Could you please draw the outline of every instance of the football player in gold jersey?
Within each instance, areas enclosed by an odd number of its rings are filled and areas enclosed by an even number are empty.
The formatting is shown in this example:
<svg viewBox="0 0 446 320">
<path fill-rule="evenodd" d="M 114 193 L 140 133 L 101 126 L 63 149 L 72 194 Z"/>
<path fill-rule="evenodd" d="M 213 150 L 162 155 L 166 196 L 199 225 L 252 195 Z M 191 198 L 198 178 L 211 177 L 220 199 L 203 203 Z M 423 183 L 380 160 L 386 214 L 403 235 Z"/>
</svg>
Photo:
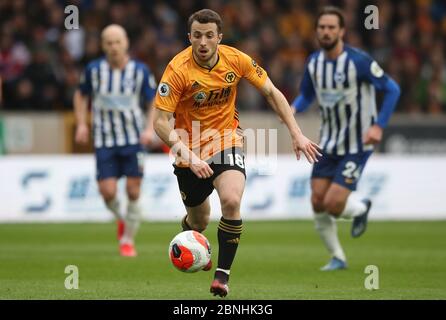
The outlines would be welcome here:
<svg viewBox="0 0 446 320">
<path fill-rule="evenodd" d="M 286 99 L 268 77 L 266 71 L 246 54 L 232 47 L 220 44 L 222 37 L 222 20 L 216 12 L 208 9 L 203 9 L 191 15 L 188 21 L 190 46 L 175 56 L 168 65 L 159 85 L 154 104 L 154 128 L 161 139 L 171 147 L 177 158 L 174 166 L 181 194 L 187 213 L 182 222 L 183 230 L 204 231 L 209 223 L 210 211 L 208 196 L 216 189 L 221 203 L 222 215 L 218 228 L 219 255 L 215 276 L 210 289 L 211 293 L 223 297 L 227 295 L 230 269 L 235 256 L 242 230 L 242 222 L 240 212 L 240 205 L 245 183 L 245 168 L 243 151 L 243 138 L 240 134 L 238 116 L 235 105 L 237 85 L 241 78 L 245 78 L 261 92 L 289 129 L 295 154 L 299 160 L 302 151 L 310 163 L 315 162 L 320 155 L 318 145 L 306 138 L 302 133 L 296 122 Z M 176 119 L 173 129 L 170 123 L 172 118 Z M 212 265 L 208 265 L 204 270 L 209 270 Z"/>
</svg>

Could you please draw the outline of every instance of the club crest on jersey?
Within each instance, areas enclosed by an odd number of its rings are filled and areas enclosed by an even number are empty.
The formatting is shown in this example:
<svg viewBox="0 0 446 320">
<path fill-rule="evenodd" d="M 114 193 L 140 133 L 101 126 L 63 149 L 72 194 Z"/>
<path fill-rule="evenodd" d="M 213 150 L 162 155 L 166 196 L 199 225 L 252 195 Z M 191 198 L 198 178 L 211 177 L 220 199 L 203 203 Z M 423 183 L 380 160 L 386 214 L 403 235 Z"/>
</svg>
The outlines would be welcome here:
<svg viewBox="0 0 446 320">
<path fill-rule="evenodd" d="M 339 71 L 334 74 L 334 78 L 335 82 L 340 84 L 344 83 L 344 82 L 346 78 L 344 73 Z"/>
<path fill-rule="evenodd" d="M 236 77 L 235 73 L 231 71 L 232 72 L 228 72 L 225 77 L 226 82 L 231 83 L 233 83 L 235 81 Z"/>
<path fill-rule="evenodd" d="M 206 99 L 207 96 L 205 92 L 200 91 L 199 93 L 198 91 L 198 93 L 194 95 L 194 100 L 199 104 L 203 103 Z"/>
<path fill-rule="evenodd" d="M 253 58 L 252 60 L 251 63 L 252 61 L 252 66 L 255 67 L 257 67 L 257 64 L 255 60 Z"/>
<path fill-rule="evenodd" d="M 170 88 L 168 84 L 163 82 L 159 84 L 158 88 L 158 92 L 160 96 L 164 97 L 168 96 L 170 92 Z"/>
<path fill-rule="evenodd" d="M 135 84 L 135 81 L 132 79 L 124 79 L 122 84 L 124 88 L 133 88 Z"/>
</svg>

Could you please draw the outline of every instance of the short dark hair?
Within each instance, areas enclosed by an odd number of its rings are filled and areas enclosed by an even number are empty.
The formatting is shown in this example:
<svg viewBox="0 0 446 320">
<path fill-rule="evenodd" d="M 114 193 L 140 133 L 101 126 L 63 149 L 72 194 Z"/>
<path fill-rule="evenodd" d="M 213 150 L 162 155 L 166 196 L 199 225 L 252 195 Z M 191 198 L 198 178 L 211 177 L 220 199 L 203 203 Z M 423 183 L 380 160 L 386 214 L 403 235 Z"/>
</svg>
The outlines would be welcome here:
<svg viewBox="0 0 446 320">
<path fill-rule="evenodd" d="M 194 21 L 205 24 L 206 23 L 216 23 L 217 27 L 218 33 L 221 33 L 223 23 L 221 18 L 219 14 L 216 12 L 212 10 L 208 9 L 203 9 L 194 13 L 189 17 L 188 22 L 188 29 L 190 33 L 191 31 L 191 26 Z"/>
<path fill-rule="evenodd" d="M 345 26 L 345 21 L 343 13 L 341 9 L 337 7 L 333 6 L 325 6 L 319 12 L 316 19 L 316 29 L 321 16 L 326 15 L 335 15 L 338 17 L 339 21 L 339 26 L 342 28 L 346 27 Z"/>
</svg>

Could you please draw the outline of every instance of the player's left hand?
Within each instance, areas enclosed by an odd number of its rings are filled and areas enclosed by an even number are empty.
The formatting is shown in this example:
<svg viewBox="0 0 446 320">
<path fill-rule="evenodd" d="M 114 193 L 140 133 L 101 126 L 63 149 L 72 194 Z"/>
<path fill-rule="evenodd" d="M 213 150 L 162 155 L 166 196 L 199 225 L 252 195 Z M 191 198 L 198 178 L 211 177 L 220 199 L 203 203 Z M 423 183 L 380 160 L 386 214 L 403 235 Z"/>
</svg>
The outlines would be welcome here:
<svg viewBox="0 0 446 320">
<path fill-rule="evenodd" d="M 300 152 L 303 152 L 309 163 L 314 164 L 312 163 L 318 162 L 318 157 L 321 157 L 322 155 L 320 152 L 321 149 L 318 144 L 317 144 L 310 140 L 302 134 L 296 137 L 293 137 L 293 149 L 295 153 L 298 160 L 300 160 Z"/>
<path fill-rule="evenodd" d="M 373 125 L 369 128 L 364 137 L 363 142 L 365 144 L 377 144 L 382 140 L 383 130 L 381 127 L 375 124 L 376 125 Z"/>
</svg>

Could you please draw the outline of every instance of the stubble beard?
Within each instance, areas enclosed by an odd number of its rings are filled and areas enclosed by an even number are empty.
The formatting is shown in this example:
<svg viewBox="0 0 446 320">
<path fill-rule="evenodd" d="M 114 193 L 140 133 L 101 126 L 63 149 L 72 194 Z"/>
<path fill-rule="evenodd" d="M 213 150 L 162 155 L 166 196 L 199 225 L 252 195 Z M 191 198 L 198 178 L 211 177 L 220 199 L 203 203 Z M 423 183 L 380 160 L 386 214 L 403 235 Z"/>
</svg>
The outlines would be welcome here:
<svg viewBox="0 0 446 320">
<path fill-rule="evenodd" d="M 339 39 L 340 38 L 336 38 L 335 40 L 330 43 L 324 43 L 320 41 L 319 42 L 320 45 L 324 50 L 329 51 L 336 47 L 337 43 L 338 45 Z"/>
</svg>

